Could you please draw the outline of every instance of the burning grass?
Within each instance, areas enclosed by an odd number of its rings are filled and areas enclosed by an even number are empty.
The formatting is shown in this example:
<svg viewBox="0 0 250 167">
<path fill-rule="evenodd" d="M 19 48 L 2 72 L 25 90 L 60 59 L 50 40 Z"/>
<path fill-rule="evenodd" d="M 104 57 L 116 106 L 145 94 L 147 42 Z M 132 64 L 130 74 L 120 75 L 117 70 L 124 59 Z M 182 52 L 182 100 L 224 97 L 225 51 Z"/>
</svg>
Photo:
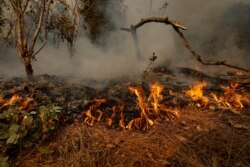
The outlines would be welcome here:
<svg viewBox="0 0 250 167">
<path fill-rule="evenodd" d="M 170 88 L 165 82 L 159 82 L 130 84 L 126 82 L 107 85 L 105 89 L 96 91 L 90 90 L 84 95 L 79 96 L 83 86 L 70 86 L 66 88 L 58 84 L 44 90 L 39 87 L 35 90 L 23 89 L 17 93 L 5 95 L 0 98 L 0 108 L 1 114 L 14 107 L 13 113 L 18 119 L 17 125 L 21 126 L 26 119 L 32 117 L 32 123 L 41 123 L 34 125 L 49 138 L 38 145 L 33 150 L 27 149 L 21 150 L 15 162 L 17 166 L 113 166 L 221 166 L 249 166 L 249 143 L 249 123 L 250 96 L 249 89 L 241 83 L 234 83 L 230 82 L 219 85 L 215 85 L 205 81 L 197 82 L 189 86 Z M 61 112 L 53 112 L 53 106 L 46 109 L 39 106 L 54 103 L 62 108 Z M 59 124 L 65 127 L 56 132 L 49 130 Z M 47 98 L 42 91 L 54 100 L 49 103 L 43 100 Z M 33 124 L 25 125 L 25 127 L 34 127 Z M 66 94 L 60 94 L 62 90 Z M 57 118 L 56 113 L 60 113 Z M 69 125 L 65 123 L 74 123 Z"/>
</svg>

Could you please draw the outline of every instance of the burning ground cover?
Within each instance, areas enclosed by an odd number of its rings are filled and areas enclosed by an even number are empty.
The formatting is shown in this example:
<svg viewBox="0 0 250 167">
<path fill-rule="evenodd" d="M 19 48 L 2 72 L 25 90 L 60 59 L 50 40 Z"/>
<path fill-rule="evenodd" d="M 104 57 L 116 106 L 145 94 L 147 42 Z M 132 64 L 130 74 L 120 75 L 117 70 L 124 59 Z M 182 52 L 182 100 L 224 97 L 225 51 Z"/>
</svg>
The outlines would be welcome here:
<svg viewBox="0 0 250 167">
<path fill-rule="evenodd" d="M 125 80 L 119 80 L 106 82 L 104 88 L 92 88 L 85 86 L 86 81 L 68 82 L 68 78 L 45 76 L 39 76 L 35 82 L 27 82 L 21 79 L 12 79 L 1 83 L 0 109 L 1 113 L 1 145 L 2 155 L 8 156 L 12 163 L 18 166 L 131 166 L 243 166 L 249 166 L 249 118 L 250 102 L 249 77 L 244 75 L 238 75 L 214 77 L 191 69 L 182 69 L 177 73 L 194 78 L 192 83 L 179 81 L 177 74 L 163 67 L 154 70 L 152 79 L 139 79 L 139 81 L 129 82 Z M 95 82 L 91 81 L 93 87 Z"/>
</svg>

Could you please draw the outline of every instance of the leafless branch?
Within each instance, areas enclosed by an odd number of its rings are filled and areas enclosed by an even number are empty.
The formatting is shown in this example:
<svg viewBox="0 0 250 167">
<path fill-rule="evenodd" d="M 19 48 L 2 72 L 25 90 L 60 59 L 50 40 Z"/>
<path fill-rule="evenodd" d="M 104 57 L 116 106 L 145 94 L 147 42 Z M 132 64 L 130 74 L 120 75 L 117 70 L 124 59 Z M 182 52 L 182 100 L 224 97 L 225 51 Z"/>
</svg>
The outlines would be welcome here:
<svg viewBox="0 0 250 167">
<path fill-rule="evenodd" d="M 164 18 L 158 17 L 151 17 L 147 18 L 141 19 L 141 21 L 135 25 L 131 25 L 131 27 L 129 28 L 122 28 L 123 30 L 132 31 L 137 29 L 147 23 L 154 22 L 159 23 L 163 23 L 172 25 L 174 27 L 179 28 L 177 29 L 187 30 L 187 28 L 181 25 L 178 21 L 172 20 L 171 20 L 167 17 L 162 17 Z"/>
<path fill-rule="evenodd" d="M 33 50 L 37 39 L 39 34 L 41 30 L 44 19 L 44 17 L 46 9 L 46 0 L 42 0 L 41 3 L 41 8 L 42 6 L 41 11 L 39 17 L 39 21 L 36 28 L 35 32 L 33 36 L 32 42 L 30 48 L 32 50 Z"/>
<path fill-rule="evenodd" d="M 47 43 L 48 39 L 48 35 L 47 24 L 46 22 L 45 29 L 44 41 L 38 50 L 34 52 L 33 56 L 32 54 L 32 59 L 34 59 L 37 54 L 44 48 Z M 50 7 L 52 3 L 51 4 L 52 0 L 50 0 L 48 4 L 47 11 L 45 18 L 45 20 L 48 20 Z"/>
<path fill-rule="evenodd" d="M 121 28 L 121 30 L 130 32 L 134 32 L 135 31 L 140 27 L 147 23 L 154 22 L 159 23 L 163 23 L 171 25 L 178 34 L 182 40 L 185 46 L 190 52 L 195 59 L 200 63 L 204 65 L 215 65 L 224 66 L 235 69 L 247 72 L 250 72 L 250 70 L 230 64 L 226 63 L 226 61 L 217 61 L 203 60 L 199 54 L 195 52 L 195 51 L 189 43 L 185 36 L 184 35 L 181 30 L 187 30 L 187 28 L 181 25 L 178 21 L 172 20 L 171 20 L 167 17 L 162 18 L 160 17 L 149 17 L 151 18 L 147 18 L 141 19 L 141 21 L 135 25 L 131 25 L 131 27 L 129 28 Z"/>
<path fill-rule="evenodd" d="M 5 44 L 11 34 L 14 27 L 15 27 L 15 22 L 17 21 L 14 21 L 14 22 L 11 26 L 7 34 L 4 38 L 2 43 L 0 44 L 0 48 Z"/>
<path fill-rule="evenodd" d="M 187 49 L 188 49 L 194 58 L 199 62 L 204 65 L 219 65 L 228 67 L 247 72 L 250 72 L 250 70 L 248 69 L 243 68 L 238 66 L 226 63 L 225 59 L 224 61 L 214 61 L 206 60 L 208 61 L 203 60 L 199 54 L 194 51 L 194 50 L 187 40 L 184 35 L 178 28 L 174 27 L 173 27 L 175 30 L 179 35 Z"/>
</svg>

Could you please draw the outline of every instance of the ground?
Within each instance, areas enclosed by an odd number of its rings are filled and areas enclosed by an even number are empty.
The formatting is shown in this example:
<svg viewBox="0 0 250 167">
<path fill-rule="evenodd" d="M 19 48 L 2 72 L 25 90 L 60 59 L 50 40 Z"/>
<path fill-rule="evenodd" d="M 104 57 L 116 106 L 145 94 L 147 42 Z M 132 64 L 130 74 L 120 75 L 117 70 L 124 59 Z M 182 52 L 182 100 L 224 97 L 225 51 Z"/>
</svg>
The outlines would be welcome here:
<svg viewBox="0 0 250 167">
<path fill-rule="evenodd" d="M 178 116 L 167 113 L 155 118 L 154 125 L 147 127 L 133 128 L 129 130 L 121 128 L 118 124 L 120 116 L 114 116 L 114 120 L 112 126 L 108 126 L 105 120 L 112 115 L 108 113 L 102 117 L 101 122 L 96 121 L 93 125 L 86 123 L 86 111 L 94 103 L 90 101 L 96 98 L 107 98 L 108 104 L 100 107 L 100 109 L 109 112 L 108 108 L 117 104 L 121 100 L 125 102 L 124 119 L 126 126 L 131 119 L 138 117 L 136 103 L 136 97 L 132 95 L 127 88 L 129 80 L 104 81 L 84 80 L 74 81 L 66 77 L 41 76 L 37 77 L 37 81 L 29 82 L 19 78 L 3 80 L 0 85 L 2 97 L 6 98 L 16 93 L 22 96 L 31 96 L 36 102 L 38 106 L 52 104 L 62 107 L 62 116 L 59 121 L 60 126 L 45 138 L 36 143 L 33 147 L 16 149 L 12 155 L 10 164 L 14 166 L 23 166 L 27 167 L 42 166 L 131 166 L 137 167 L 144 166 L 210 166 L 214 167 L 225 166 L 233 166 L 245 167 L 250 166 L 250 130 L 249 119 L 250 121 L 249 104 L 245 104 L 244 108 L 238 109 L 219 107 L 213 104 L 203 105 L 201 101 L 193 101 L 181 95 L 189 86 L 194 80 L 203 80 L 210 84 L 204 91 L 208 98 L 210 92 L 220 92 L 219 84 L 228 84 L 232 81 L 238 81 L 240 88 L 249 94 L 249 76 L 236 73 L 229 73 L 223 76 L 212 76 L 196 70 L 184 68 L 178 69 L 174 72 L 169 70 L 165 67 L 160 67 L 155 69 L 153 73 L 146 76 L 152 80 L 156 80 L 164 86 L 163 97 L 163 103 L 172 108 L 178 108 Z M 141 85 L 148 95 L 148 80 L 139 78 L 133 81 L 130 85 Z M 48 148 L 47 151 L 39 151 L 39 148 Z M 177 93 L 171 96 L 170 90 Z M 186 78 L 181 80 L 177 78 Z"/>
</svg>

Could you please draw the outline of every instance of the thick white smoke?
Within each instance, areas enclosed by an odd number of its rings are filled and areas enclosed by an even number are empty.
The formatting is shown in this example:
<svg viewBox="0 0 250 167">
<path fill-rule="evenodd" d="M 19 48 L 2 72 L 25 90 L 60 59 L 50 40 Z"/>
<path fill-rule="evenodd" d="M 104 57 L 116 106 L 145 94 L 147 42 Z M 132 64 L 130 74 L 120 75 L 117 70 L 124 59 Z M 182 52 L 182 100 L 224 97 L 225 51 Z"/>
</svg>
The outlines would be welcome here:
<svg viewBox="0 0 250 167">
<path fill-rule="evenodd" d="M 154 51 L 158 57 L 157 64 L 171 62 L 173 66 L 191 66 L 195 68 L 200 65 L 191 56 L 179 39 L 178 35 L 175 33 L 171 27 L 162 24 L 150 23 L 138 29 L 139 42 L 142 55 L 144 60 L 137 60 L 131 34 L 127 32 L 120 31 L 119 29 L 110 34 L 107 40 L 108 46 L 106 50 L 99 48 L 92 44 L 86 35 L 82 35 L 77 41 L 75 48 L 75 54 L 72 60 L 69 57 L 66 44 L 61 44 L 58 49 L 49 44 L 42 51 L 37 57 L 37 61 L 33 63 L 35 75 L 41 74 L 60 75 L 69 75 L 87 78 L 114 78 L 139 74 L 145 69 L 148 63 L 148 59 Z M 212 0 L 208 1 L 202 0 L 168 0 L 169 4 L 165 12 L 159 10 L 166 1 L 166 0 L 152 0 L 152 6 L 150 6 L 150 0 L 124 0 L 124 12 L 126 15 L 125 19 L 112 14 L 112 12 L 107 12 L 107 14 L 116 24 L 117 28 L 122 27 L 127 27 L 138 22 L 142 18 L 153 16 L 169 16 L 169 18 L 179 20 L 185 26 L 190 29 L 185 33 L 197 52 L 201 53 L 203 57 L 217 59 L 228 59 L 230 62 L 245 66 L 247 65 L 245 60 L 249 60 L 244 56 L 243 52 L 235 43 L 234 31 L 229 36 L 222 33 L 225 27 L 219 27 L 218 24 L 226 12 L 234 5 L 241 3 L 244 5 L 249 5 L 249 0 Z M 0 73 L 7 75 L 11 74 L 18 76 L 25 74 L 22 64 L 18 61 L 16 50 L 10 50 L 6 52 L 1 51 L 0 61 L 1 69 Z M 211 55 L 207 51 L 211 44 L 210 39 L 213 35 L 218 39 L 224 41 L 223 47 L 217 49 L 215 55 Z M 114 9 L 114 4 L 109 4 L 110 8 L 107 11 Z M 249 12 L 245 14 L 249 17 Z M 219 47 L 221 43 L 217 43 Z"/>
</svg>

